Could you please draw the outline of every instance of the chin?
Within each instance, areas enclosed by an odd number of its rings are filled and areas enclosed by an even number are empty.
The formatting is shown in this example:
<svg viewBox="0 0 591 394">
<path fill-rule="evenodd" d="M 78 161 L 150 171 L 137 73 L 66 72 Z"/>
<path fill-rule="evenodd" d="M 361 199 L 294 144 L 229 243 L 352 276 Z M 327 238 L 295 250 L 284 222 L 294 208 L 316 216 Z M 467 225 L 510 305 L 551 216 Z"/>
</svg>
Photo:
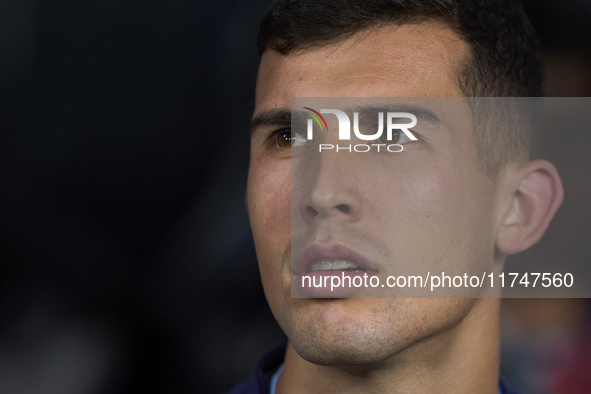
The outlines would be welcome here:
<svg viewBox="0 0 591 394">
<path fill-rule="evenodd" d="M 336 316 L 330 316 L 334 319 L 311 318 L 307 319 L 299 319 L 297 324 L 291 326 L 288 335 L 291 345 L 300 356 L 311 363 L 328 366 L 352 366 L 367 365 L 377 363 L 400 351 L 405 345 L 401 339 L 405 337 L 403 329 L 396 329 L 389 320 L 379 321 L 369 319 L 362 322 L 336 318 Z"/>
<path fill-rule="evenodd" d="M 313 335 L 307 335 L 304 337 L 297 335 L 294 339 L 290 338 L 290 342 L 298 354 L 307 361 L 315 364 L 327 366 L 357 366 L 374 364 L 384 360 L 397 351 L 389 350 L 391 346 L 384 346 L 384 342 L 373 342 L 365 340 L 341 338 L 337 340 L 328 342 Z"/>
</svg>

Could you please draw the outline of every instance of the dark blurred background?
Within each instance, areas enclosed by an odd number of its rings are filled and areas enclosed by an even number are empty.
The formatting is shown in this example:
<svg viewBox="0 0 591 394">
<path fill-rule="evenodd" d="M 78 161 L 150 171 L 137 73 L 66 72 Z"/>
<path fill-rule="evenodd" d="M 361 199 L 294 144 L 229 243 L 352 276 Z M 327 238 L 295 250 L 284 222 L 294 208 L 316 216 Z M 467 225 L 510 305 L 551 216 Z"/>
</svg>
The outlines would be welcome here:
<svg viewBox="0 0 591 394">
<path fill-rule="evenodd" d="M 248 165 L 249 129 L 257 64 L 256 29 L 268 1 L 94 0 L 0 0 L 0 393 L 221 393 L 251 374 L 257 359 L 282 336 L 264 300 L 243 198 Z M 560 383 L 591 375 L 591 361 L 572 349 L 590 349 L 587 300 L 509 300 L 505 306 L 503 371 L 518 386 L 542 393 L 591 392 L 591 381 L 582 392 Z M 590 96 L 591 87 L 591 3 L 585 0 L 529 0 L 526 4 L 543 39 L 548 96 Z M 588 213 L 567 209 L 570 198 L 586 205 L 591 197 L 588 178 L 581 180 L 581 163 L 588 164 L 589 133 L 576 132 L 569 151 L 543 150 L 560 167 L 568 196 L 556 220 L 567 227 L 572 219 L 590 233 Z M 545 246 L 538 246 L 517 260 L 546 256 Z"/>
</svg>

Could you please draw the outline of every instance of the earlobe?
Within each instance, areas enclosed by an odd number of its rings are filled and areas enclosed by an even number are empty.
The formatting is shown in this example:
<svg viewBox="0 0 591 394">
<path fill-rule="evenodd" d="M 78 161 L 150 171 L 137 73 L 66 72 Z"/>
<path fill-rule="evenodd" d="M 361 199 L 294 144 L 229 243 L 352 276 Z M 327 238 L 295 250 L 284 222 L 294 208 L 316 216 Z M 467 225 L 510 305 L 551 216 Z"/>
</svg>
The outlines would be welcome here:
<svg viewBox="0 0 591 394">
<path fill-rule="evenodd" d="M 563 201 L 563 186 L 556 168 L 549 162 L 541 160 L 535 160 L 518 169 L 516 173 L 518 185 L 513 194 L 510 206 L 502 218 L 497 236 L 497 247 L 500 252 L 507 255 L 513 254 L 527 249 L 540 240 L 554 215 Z"/>
</svg>

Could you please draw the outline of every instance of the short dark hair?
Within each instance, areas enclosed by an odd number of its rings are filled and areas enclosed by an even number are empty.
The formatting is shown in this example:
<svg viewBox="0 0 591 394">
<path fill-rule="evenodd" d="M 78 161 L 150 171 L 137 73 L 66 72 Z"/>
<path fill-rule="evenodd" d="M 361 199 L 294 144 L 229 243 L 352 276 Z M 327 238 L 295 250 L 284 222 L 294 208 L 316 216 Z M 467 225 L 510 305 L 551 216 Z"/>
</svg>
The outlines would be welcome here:
<svg viewBox="0 0 591 394">
<path fill-rule="evenodd" d="M 519 0 L 279 0 L 273 2 L 260 24 L 258 39 L 259 55 L 269 48 L 285 56 L 295 50 L 303 50 L 318 46 L 322 46 L 341 41 L 363 30 L 391 25 L 399 25 L 432 21 L 440 21 L 453 30 L 471 46 L 471 58 L 459 74 L 463 93 L 469 97 L 526 97 L 542 95 L 543 68 L 538 54 L 539 40 Z"/>
<path fill-rule="evenodd" d="M 459 86 L 466 97 L 536 97 L 542 95 L 543 68 L 539 55 L 539 42 L 538 37 L 520 2 L 516 0 L 276 0 L 271 4 L 260 25 L 257 44 L 260 56 L 267 49 L 286 55 L 294 52 L 337 43 L 367 29 L 376 29 L 391 25 L 400 25 L 427 22 L 438 22 L 451 29 L 470 45 L 470 57 L 463 61 L 457 74 Z M 516 141 L 506 136 L 483 132 L 475 137 L 480 156 L 486 161 L 483 168 L 488 175 L 495 175 L 506 162 L 520 156 L 525 150 L 531 157 L 535 138 L 531 132 L 520 136 L 523 143 L 511 146 L 502 146 L 503 153 L 490 151 L 491 146 L 499 147 L 506 144 L 498 141 Z M 481 151 L 488 146 L 488 152 Z"/>
</svg>

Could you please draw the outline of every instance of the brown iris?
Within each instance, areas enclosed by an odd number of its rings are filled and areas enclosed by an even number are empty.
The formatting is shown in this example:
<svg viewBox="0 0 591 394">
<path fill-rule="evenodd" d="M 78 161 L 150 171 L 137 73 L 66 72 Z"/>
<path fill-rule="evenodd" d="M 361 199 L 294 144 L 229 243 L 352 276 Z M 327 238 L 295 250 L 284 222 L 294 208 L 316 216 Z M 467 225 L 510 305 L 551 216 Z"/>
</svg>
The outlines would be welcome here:
<svg viewBox="0 0 591 394">
<path fill-rule="evenodd" d="M 392 140 L 390 141 L 387 140 L 387 134 L 385 130 L 380 138 L 381 142 L 388 144 L 389 143 L 394 144 L 398 143 L 399 140 L 400 142 L 401 134 L 400 136 L 401 132 L 400 130 L 393 130 L 392 133 Z"/>
<path fill-rule="evenodd" d="M 278 132 L 276 136 L 276 143 L 279 148 L 289 148 L 293 145 L 292 144 L 291 130 L 287 129 Z"/>
</svg>

